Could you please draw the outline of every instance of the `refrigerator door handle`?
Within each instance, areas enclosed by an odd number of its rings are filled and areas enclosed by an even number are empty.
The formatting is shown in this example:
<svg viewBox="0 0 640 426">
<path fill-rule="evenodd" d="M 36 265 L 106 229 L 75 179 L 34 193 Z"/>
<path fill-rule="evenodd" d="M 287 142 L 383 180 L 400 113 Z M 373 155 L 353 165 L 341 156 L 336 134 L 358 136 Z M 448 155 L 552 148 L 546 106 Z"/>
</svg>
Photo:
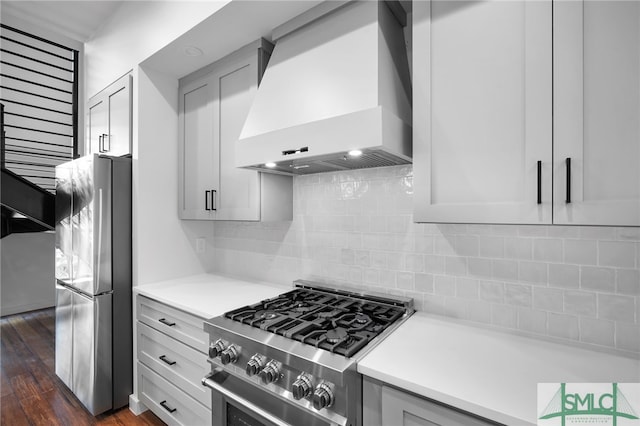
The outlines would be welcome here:
<svg viewBox="0 0 640 426">
<path fill-rule="evenodd" d="M 102 277 L 101 272 L 102 249 L 103 233 L 103 192 L 102 188 L 98 188 L 98 200 L 97 198 L 98 205 L 96 211 L 98 218 L 97 225 L 98 223 L 98 246 L 96 251 L 95 249 L 96 260 L 94 264 L 96 265 L 96 272 L 94 275 L 94 288 L 99 288 L 99 281 Z"/>
</svg>

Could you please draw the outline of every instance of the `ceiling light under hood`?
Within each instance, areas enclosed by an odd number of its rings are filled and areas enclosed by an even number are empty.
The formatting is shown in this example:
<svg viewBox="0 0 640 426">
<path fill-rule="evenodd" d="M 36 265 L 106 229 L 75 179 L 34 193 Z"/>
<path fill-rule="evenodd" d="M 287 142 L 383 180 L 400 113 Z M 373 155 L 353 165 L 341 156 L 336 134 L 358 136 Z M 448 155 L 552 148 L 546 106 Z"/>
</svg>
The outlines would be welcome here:
<svg viewBox="0 0 640 426">
<path fill-rule="evenodd" d="M 301 174 L 411 163 L 411 82 L 402 26 L 386 1 L 350 1 L 330 12 L 317 12 L 324 3 L 275 30 L 276 44 L 249 112 L 236 147 L 236 166 L 286 174 Z M 355 158 L 347 154 L 356 148 L 364 154 Z M 278 167 L 266 169 L 265 164 L 275 161 Z M 311 18 L 315 10 L 318 17 Z"/>
</svg>

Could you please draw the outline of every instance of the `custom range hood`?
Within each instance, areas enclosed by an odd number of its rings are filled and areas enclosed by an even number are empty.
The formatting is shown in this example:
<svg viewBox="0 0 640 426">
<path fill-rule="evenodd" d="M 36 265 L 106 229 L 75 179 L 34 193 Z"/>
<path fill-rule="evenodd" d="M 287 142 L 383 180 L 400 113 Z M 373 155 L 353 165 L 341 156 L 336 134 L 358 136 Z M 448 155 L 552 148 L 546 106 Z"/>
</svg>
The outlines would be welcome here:
<svg viewBox="0 0 640 426">
<path fill-rule="evenodd" d="M 236 146 L 236 166 L 277 173 L 304 174 L 411 163 L 411 82 L 403 29 L 405 12 L 398 2 L 366 1 L 325 2 L 274 30 L 273 37 L 276 44 Z"/>
</svg>

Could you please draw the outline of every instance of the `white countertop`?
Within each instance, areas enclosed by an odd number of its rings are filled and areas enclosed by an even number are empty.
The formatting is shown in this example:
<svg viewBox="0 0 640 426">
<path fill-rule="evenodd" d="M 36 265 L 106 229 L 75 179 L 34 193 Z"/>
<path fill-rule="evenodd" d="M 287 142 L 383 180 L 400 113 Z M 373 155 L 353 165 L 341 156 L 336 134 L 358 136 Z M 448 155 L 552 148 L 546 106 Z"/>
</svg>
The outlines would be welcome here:
<svg viewBox="0 0 640 426">
<path fill-rule="evenodd" d="M 377 346 L 358 363 L 358 371 L 365 375 L 492 420 L 511 425 L 537 424 L 537 383 L 640 382 L 640 360 L 590 350 L 506 333 L 465 324 L 457 321 L 423 313 L 416 313 Z"/>
<path fill-rule="evenodd" d="M 207 319 L 220 315 L 228 311 L 274 297 L 292 289 L 292 286 L 279 286 L 275 284 L 256 281 L 243 280 L 219 275 L 207 274 L 202 274 L 134 287 L 133 291 L 202 318 Z"/>
</svg>

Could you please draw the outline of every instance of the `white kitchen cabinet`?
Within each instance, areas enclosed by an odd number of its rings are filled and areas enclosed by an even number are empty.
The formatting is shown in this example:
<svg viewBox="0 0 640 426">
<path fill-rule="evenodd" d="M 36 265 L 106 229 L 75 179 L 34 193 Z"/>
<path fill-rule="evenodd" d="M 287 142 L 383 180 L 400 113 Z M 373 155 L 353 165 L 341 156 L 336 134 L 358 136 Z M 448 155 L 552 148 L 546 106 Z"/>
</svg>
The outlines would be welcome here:
<svg viewBox="0 0 640 426">
<path fill-rule="evenodd" d="M 409 426 L 487 426 L 493 423 L 453 409 L 387 386 L 382 386 L 382 425 Z"/>
<path fill-rule="evenodd" d="M 87 108 L 88 112 L 88 137 L 90 153 L 102 153 L 114 156 L 121 156 L 131 154 L 132 134 L 132 76 L 128 74 L 122 77 L 94 96 L 89 100 Z"/>
<path fill-rule="evenodd" d="M 211 409 L 211 390 L 201 385 L 202 378 L 211 371 L 207 359 L 209 336 L 203 329 L 203 319 L 141 295 L 136 295 L 136 317 L 138 394 L 141 401 L 158 416 L 169 424 L 184 425 L 211 425 L 212 420 Z"/>
<path fill-rule="evenodd" d="M 268 220 L 292 220 L 292 178 L 288 176 L 265 174 L 251 170 L 235 168 L 235 147 L 256 91 L 261 76 L 272 48 L 271 44 L 262 39 L 180 80 L 179 85 L 179 214 L 182 219 L 267 221 Z"/>
<path fill-rule="evenodd" d="M 599 225 L 640 225 L 640 31 L 640 3 L 620 1 L 553 2 L 544 0 L 537 2 L 516 1 L 416 2 L 413 10 L 414 140 L 414 182 L 415 198 L 414 219 L 420 222 L 504 223 Z"/>
<path fill-rule="evenodd" d="M 640 3 L 636 1 L 561 1 L 554 4 L 554 223 L 563 224 L 611 225 L 640 225 Z M 566 166 L 570 158 L 570 169 Z"/>
<path fill-rule="evenodd" d="M 552 223 L 552 151 L 551 144 L 552 122 L 551 105 L 552 83 L 551 44 L 552 10 L 550 1 L 422 1 L 413 3 L 413 117 L 415 221 L 435 222 L 516 223 Z"/>
<path fill-rule="evenodd" d="M 398 426 L 484 426 L 496 423 L 490 421 L 419 396 L 395 388 L 375 379 L 365 376 L 363 380 L 363 424 L 370 426 L 385 426 L 389 425 Z"/>
</svg>

